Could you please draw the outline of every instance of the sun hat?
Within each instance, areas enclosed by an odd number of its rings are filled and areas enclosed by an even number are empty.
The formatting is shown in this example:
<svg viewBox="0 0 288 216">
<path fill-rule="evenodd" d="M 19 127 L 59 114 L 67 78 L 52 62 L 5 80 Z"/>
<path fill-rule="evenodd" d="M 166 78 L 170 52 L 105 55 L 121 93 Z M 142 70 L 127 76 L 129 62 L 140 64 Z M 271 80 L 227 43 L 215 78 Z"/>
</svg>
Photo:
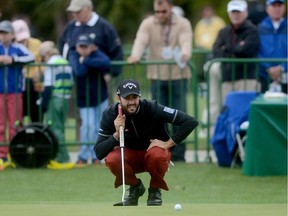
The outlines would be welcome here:
<svg viewBox="0 0 288 216">
<path fill-rule="evenodd" d="M 30 31 L 28 25 L 24 20 L 20 19 L 13 21 L 12 24 L 14 30 L 16 41 L 18 42 L 22 41 L 31 37 Z"/>
<path fill-rule="evenodd" d="M 87 7 L 93 7 L 92 1 L 90 0 L 71 0 L 70 4 L 66 10 L 72 12 L 77 12 L 81 10 L 82 8 Z"/>
</svg>

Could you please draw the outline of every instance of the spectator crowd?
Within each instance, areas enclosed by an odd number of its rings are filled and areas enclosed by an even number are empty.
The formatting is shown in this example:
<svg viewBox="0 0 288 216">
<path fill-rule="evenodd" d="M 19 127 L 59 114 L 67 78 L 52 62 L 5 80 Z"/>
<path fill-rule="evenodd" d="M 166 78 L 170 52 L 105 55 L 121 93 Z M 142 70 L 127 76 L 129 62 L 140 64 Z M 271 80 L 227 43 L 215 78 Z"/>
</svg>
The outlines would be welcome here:
<svg viewBox="0 0 288 216">
<path fill-rule="evenodd" d="M 72 0 L 66 10 L 74 17 L 65 27 L 59 41 L 41 41 L 31 35 L 31 30 L 27 20 L 17 17 L 10 20 L 3 20 L 0 15 L 0 143 L 10 142 L 17 132 L 15 125 L 21 127 L 23 117 L 28 117 L 30 122 L 41 122 L 45 124 L 52 122 L 51 128 L 59 141 L 59 147 L 56 157 L 48 164 L 48 168 L 55 169 L 67 168 L 103 163 L 96 156 L 94 146 L 90 144 L 97 142 L 102 113 L 109 105 L 109 93 L 111 85 L 111 78 L 119 76 L 124 69 L 120 66 L 112 66 L 111 61 L 125 61 L 121 36 L 109 22 L 95 11 L 91 0 Z M 191 73 L 188 63 L 192 59 L 193 47 L 211 51 L 205 58 L 206 64 L 204 65 L 205 77 L 209 77 L 209 110 L 203 109 L 202 122 L 207 122 L 207 115 L 214 124 L 220 111 L 219 101 L 224 101 L 228 92 L 233 91 L 254 90 L 264 93 L 268 91 L 279 91 L 287 94 L 287 62 L 261 62 L 259 67 L 254 64 L 237 63 L 236 67 L 229 63 L 216 62 L 209 66 L 210 61 L 217 58 L 287 58 L 287 29 L 286 0 L 266 0 L 264 5 L 259 1 L 232 0 L 227 3 L 228 24 L 216 14 L 212 5 L 206 5 L 202 8 L 200 17 L 194 28 L 182 9 L 174 6 L 172 0 L 153 0 L 153 14 L 144 18 L 137 31 L 130 55 L 127 59 L 127 64 L 136 64 L 143 60 L 175 61 L 174 65 L 165 64 L 161 65 L 149 65 L 146 70 L 147 78 L 151 84 L 151 99 L 157 101 L 163 105 L 183 112 L 187 111 L 186 95 Z M 75 94 L 78 111 L 76 115 L 80 149 L 76 161 L 71 161 L 65 142 L 65 125 L 69 109 L 69 100 Z M 12 164 L 8 146 L 0 146 L 0 171 Z M 186 144 L 180 144 L 172 149 L 171 161 L 185 161 Z M 177 125 L 170 129 L 170 134 L 174 134 L 178 129 Z M 36 64 L 45 62 L 45 66 Z M 26 65 L 33 62 L 34 66 Z M 208 129 L 213 133 L 213 127 Z M 210 69 L 207 73 L 208 64 Z"/>
</svg>

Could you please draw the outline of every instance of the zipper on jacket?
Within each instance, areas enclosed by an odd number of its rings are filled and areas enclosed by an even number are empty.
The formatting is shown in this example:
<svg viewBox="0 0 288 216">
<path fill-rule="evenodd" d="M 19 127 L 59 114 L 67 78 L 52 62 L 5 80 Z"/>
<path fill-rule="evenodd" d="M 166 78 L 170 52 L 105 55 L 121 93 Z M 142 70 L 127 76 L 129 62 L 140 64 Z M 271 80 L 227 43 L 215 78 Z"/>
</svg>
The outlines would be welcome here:
<svg viewBox="0 0 288 216">
<path fill-rule="evenodd" d="M 133 119 L 131 119 L 131 122 L 134 129 L 135 133 L 137 137 L 138 139 L 139 137 L 139 136 L 136 129 Z"/>
<path fill-rule="evenodd" d="M 4 89 L 4 94 L 9 92 L 7 91 L 9 90 L 8 87 L 8 65 L 6 65 L 8 64 L 4 65 L 4 87 L 3 91 Z M 9 53 L 8 47 L 4 47 L 4 55 L 8 55 Z"/>
</svg>

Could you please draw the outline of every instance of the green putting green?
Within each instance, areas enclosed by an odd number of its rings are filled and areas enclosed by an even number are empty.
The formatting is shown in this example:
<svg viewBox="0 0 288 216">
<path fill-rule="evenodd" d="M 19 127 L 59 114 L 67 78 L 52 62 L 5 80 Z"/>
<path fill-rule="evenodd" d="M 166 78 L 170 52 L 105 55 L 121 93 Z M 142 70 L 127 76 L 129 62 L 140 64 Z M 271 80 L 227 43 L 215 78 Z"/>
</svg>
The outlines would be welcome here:
<svg viewBox="0 0 288 216">
<path fill-rule="evenodd" d="M 147 207 L 144 203 L 140 203 L 138 207 L 115 207 L 111 206 L 111 203 L 98 202 L 96 203 L 50 203 L 26 204 L 5 204 L 0 205 L 1 215 L 14 216 L 57 216 L 77 216 L 81 215 L 90 216 L 100 215 L 111 216 L 133 216 L 137 215 L 162 216 L 172 216 L 176 215 L 183 216 L 232 216 L 230 215 L 237 216 L 283 216 L 287 215 L 287 206 L 284 204 L 196 204 L 186 203 L 182 204 L 182 210 L 178 211 L 174 210 L 174 204 L 168 203 L 160 207 Z"/>
<path fill-rule="evenodd" d="M 159 207 L 146 207 L 147 191 L 139 200 L 139 205 L 135 207 L 113 207 L 114 203 L 121 201 L 122 187 L 113 188 L 114 178 L 104 165 L 99 165 L 67 170 L 32 169 L 16 169 L 8 168 L 0 172 L 0 214 L 4 216 L 66 216 L 93 215 L 124 216 L 147 215 L 168 216 L 172 215 L 199 216 L 205 215 L 210 216 L 267 216 L 287 216 L 287 176 L 257 177 L 248 177 L 243 175 L 241 169 L 220 168 L 215 164 L 195 164 L 175 163 L 175 167 L 171 167 L 166 176 L 166 180 L 170 188 L 168 192 L 162 190 L 163 206 Z M 146 172 L 137 176 L 143 180 L 146 189 L 149 185 L 149 176 Z M 182 206 L 182 211 L 176 211 L 173 206 L 179 202 Z"/>
</svg>

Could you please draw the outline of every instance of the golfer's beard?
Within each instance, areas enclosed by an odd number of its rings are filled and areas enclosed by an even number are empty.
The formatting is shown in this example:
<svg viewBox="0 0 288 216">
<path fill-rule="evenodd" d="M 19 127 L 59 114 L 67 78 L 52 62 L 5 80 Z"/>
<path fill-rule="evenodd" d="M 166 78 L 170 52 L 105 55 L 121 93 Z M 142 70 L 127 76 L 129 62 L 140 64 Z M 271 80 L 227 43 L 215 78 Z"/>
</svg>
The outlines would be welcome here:
<svg viewBox="0 0 288 216">
<path fill-rule="evenodd" d="M 130 104 L 132 105 L 127 105 L 129 106 L 125 107 L 124 111 L 126 115 L 131 115 L 129 116 L 133 115 L 136 115 L 139 105 L 138 106 L 135 104 Z M 134 112 L 130 112 L 129 109 L 130 106 L 133 106 L 134 110 L 135 108 Z"/>
</svg>

